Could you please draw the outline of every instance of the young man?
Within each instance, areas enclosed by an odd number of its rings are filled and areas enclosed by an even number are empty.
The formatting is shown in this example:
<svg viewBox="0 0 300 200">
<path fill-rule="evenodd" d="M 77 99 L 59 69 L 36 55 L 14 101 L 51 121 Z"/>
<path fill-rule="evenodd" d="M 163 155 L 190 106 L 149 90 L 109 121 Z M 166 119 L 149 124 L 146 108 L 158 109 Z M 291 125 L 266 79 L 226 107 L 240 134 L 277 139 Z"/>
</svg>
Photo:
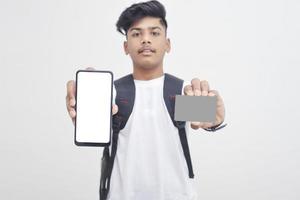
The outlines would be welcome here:
<svg viewBox="0 0 300 200">
<path fill-rule="evenodd" d="M 136 90 L 135 95 L 134 107 L 129 119 L 124 129 L 119 132 L 118 147 L 111 177 L 110 188 L 108 196 L 109 200 L 197 200 L 197 193 L 188 175 L 188 170 L 181 146 L 177 128 L 173 125 L 165 105 L 163 95 L 163 87 L 165 75 L 163 69 L 163 59 L 166 52 L 170 52 L 171 46 L 170 41 L 167 37 L 167 23 L 165 17 L 166 14 L 163 5 L 156 1 L 150 1 L 142 3 L 134 4 L 125 10 L 121 14 L 117 23 L 117 30 L 126 36 L 126 40 L 124 43 L 124 52 L 131 57 L 133 65 L 133 77 Z M 214 90 L 210 90 L 208 82 L 204 80 L 200 81 L 198 78 L 194 78 L 190 83 L 186 83 L 182 92 L 184 95 L 197 96 L 217 96 L 217 112 L 216 121 L 212 123 L 193 122 L 187 125 L 186 129 L 190 126 L 194 129 L 204 128 L 204 129 L 221 124 L 224 120 L 225 111 L 223 102 L 219 94 Z M 75 103 L 75 82 L 72 80 L 67 83 L 67 95 L 66 100 L 68 112 L 74 123 L 76 113 L 74 109 Z M 118 111 L 118 106 L 114 105 L 112 109 L 115 115 Z M 116 92 L 114 88 L 114 97 L 116 96 Z"/>
</svg>

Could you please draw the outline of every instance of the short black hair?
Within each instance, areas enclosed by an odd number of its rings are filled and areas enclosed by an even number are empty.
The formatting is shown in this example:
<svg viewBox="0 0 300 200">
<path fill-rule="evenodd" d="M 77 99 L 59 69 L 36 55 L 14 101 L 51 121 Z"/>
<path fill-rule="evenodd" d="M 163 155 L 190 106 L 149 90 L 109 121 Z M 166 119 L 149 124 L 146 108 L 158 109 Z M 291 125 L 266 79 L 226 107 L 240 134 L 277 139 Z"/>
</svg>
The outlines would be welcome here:
<svg viewBox="0 0 300 200">
<path fill-rule="evenodd" d="M 166 16 L 166 11 L 163 5 L 159 2 L 155 0 L 151 0 L 151 1 L 144 2 L 132 4 L 132 5 L 124 10 L 121 14 L 116 24 L 117 30 L 119 32 L 124 35 L 127 35 L 127 32 L 130 27 L 137 21 L 147 16 L 160 18 L 160 22 L 167 30 L 167 22 L 165 18 Z"/>
</svg>

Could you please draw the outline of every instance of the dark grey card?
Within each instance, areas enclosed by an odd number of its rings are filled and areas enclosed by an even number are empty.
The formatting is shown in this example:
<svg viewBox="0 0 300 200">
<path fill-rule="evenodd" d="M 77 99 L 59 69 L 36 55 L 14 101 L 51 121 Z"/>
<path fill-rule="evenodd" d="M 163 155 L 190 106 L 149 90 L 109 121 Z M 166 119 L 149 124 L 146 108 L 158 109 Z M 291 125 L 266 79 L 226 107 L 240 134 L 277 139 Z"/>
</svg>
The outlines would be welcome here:
<svg viewBox="0 0 300 200">
<path fill-rule="evenodd" d="M 187 121 L 208 122 L 214 122 L 216 118 L 216 114 L 217 98 L 216 96 L 210 97 L 212 96 L 192 96 L 180 95 L 176 95 L 175 102 L 175 112 L 174 116 L 176 121 Z"/>
</svg>

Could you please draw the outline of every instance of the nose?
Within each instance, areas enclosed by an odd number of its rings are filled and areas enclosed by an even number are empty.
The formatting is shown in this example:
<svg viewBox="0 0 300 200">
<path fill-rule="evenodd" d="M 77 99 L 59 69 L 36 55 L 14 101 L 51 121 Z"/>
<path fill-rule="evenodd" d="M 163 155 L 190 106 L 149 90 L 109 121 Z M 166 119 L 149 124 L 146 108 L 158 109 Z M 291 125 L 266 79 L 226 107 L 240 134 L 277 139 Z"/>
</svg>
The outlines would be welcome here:
<svg viewBox="0 0 300 200">
<path fill-rule="evenodd" d="M 148 34 L 144 34 L 144 36 L 142 38 L 141 42 L 143 45 L 147 44 L 151 44 L 151 42 L 150 38 Z"/>
</svg>

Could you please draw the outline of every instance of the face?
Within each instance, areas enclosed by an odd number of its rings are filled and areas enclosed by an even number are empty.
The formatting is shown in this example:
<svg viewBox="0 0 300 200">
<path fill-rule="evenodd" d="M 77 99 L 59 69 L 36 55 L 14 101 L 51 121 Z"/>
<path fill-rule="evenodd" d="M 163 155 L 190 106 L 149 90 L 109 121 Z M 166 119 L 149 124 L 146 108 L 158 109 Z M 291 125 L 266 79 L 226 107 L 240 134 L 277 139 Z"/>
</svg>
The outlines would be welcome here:
<svg viewBox="0 0 300 200">
<path fill-rule="evenodd" d="M 160 18 L 149 17 L 145 17 L 133 24 L 129 29 L 127 33 L 127 41 L 124 42 L 124 48 L 126 55 L 130 55 L 132 60 L 135 67 L 140 67 L 145 69 L 149 69 L 157 67 L 162 66 L 163 60 L 165 53 L 170 51 L 170 40 L 166 38 L 166 31 L 164 26 L 160 22 Z"/>
</svg>

